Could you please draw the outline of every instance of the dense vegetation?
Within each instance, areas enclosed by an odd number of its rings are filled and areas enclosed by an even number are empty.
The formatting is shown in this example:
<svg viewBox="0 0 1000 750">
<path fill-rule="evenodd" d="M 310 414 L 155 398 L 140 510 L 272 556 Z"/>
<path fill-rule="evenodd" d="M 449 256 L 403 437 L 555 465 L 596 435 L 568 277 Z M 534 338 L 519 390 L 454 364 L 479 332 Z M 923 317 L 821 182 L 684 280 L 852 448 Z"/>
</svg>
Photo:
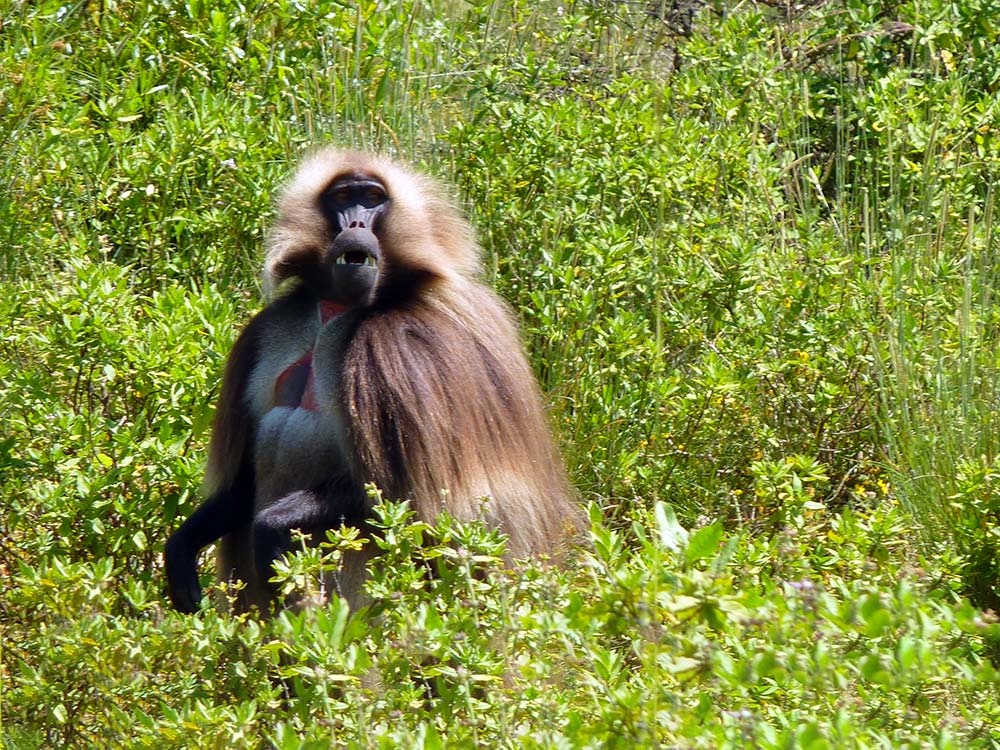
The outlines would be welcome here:
<svg viewBox="0 0 1000 750">
<path fill-rule="evenodd" d="M 4 748 L 463 747 L 1000 748 L 1000 303 L 994 186 L 1000 173 L 1000 7 L 990 0 L 809 0 L 803 3 L 587 2 L 348 3 L 344 2 L 0 1 L 0 572 L 3 576 L 0 723 Z M 591 543 L 561 572 L 538 566 L 504 570 L 499 536 L 443 518 L 435 530 L 413 522 L 402 505 L 380 505 L 387 552 L 372 572 L 373 612 L 351 617 L 339 602 L 265 622 L 214 612 L 180 617 L 164 603 L 161 555 L 166 534 L 196 506 L 212 407 L 227 346 L 261 301 L 257 268 L 275 189 L 303 149 L 328 141 L 386 150 L 451 182 L 482 236 L 491 280 L 517 311 L 577 488 L 592 517 Z M 289 561 L 285 584 L 308 590 L 352 537 L 347 531 Z"/>
</svg>

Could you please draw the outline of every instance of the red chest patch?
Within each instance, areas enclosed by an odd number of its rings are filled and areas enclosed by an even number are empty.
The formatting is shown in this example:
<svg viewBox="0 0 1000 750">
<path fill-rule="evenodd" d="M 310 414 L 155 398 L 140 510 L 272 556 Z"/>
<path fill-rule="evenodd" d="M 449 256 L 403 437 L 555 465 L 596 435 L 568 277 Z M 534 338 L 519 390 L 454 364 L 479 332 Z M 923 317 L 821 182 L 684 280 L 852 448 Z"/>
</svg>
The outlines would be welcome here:
<svg viewBox="0 0 1000 750">
<path fill-rule="evenodd" d="M 341 315 L 349 309 L 347 306 L 326 300 L 322 300 L 319 304 L 320 317 L 323 324 L 327 323 L 332 318 Z"/>
<path fill-rule="evenodd" d="M 310 350 L 298 360 L 283 371 L 275 382 L 274 397 L 275 406 L 283 406 L 295 408 L 315 408 L 315 401 L 313 391 L 312 354 Z"/>
<path fill-rule="evenodd" d="M 311 349 L 282 372 L 275 381 L 274 392 L 274 405 L 309 410 L 317 410 L 313 372 L 313 354 Z M 323 324 L 347 311 L 349 307 L 322 299 L 319 304 L 320 319 Z"/>
</svg>

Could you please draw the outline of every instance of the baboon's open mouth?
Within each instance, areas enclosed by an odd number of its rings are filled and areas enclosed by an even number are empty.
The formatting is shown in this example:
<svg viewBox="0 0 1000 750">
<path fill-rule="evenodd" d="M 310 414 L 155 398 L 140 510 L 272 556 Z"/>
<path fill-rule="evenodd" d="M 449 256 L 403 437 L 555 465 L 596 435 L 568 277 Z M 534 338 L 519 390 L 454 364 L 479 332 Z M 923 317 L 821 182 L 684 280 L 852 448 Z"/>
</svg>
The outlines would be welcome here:
<svg viewBox="0 0 1000 750">
<path fill-rule="evenodd" d="M 373 267 L 377 267 L 377 258 L 371 254 L 363 251 L 347 251 L 340 255 L 335 260 L 335 265 L 360 265 Z"/>
<path fill-rule="evenodd" d="M 335 266 L 354 266 L 376 268 L 380 255 L 380 244 L 376 235 L 369 229 L 365 227 L 351 227 L 340 232 L 334 240 L 329 252 Z"/>
</svg>

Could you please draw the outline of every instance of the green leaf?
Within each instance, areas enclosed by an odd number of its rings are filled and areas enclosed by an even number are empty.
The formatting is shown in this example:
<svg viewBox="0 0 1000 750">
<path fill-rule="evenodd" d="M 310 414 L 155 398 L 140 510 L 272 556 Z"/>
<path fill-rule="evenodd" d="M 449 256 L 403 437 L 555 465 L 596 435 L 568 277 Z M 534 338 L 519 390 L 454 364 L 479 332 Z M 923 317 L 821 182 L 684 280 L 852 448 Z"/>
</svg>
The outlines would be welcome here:
<svg viewBox="0 0 1000 750">
<path fill-rule="evenodd" d="M 690 535 L 685 552 L 685 559 L 690 564 L 715 554 L 724 536 L 724 530 L 720 522 L 716 522 L 699 529 Z"/>
<path fill-rule="evenodd" d="M 673 507 L 662 502 L 657 502 L 654 506 L 653 511 L 661 547 L 678 553 L 685 547 L 688 537 L 688 533 L 677 520 Z"/>
</svg>

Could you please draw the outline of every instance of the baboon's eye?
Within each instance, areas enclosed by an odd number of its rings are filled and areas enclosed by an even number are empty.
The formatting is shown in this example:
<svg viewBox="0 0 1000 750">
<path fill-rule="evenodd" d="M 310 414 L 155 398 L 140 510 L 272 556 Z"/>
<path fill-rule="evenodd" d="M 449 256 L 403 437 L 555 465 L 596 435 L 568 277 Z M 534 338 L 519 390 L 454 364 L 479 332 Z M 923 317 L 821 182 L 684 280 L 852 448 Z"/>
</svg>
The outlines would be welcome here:
<svg viewBox="0 0 1000 750">
<path fill-rule="evenodd" d="M 367 209 L 374 209 L 384 205 L 388 202 L 388 196 L 385 188 L 379 180 L 363 175 L 347 175 L 334 180 L 326 190 L 320 195 L 320 203 L 328 218 L 338 217 L 353 208 L 360 207 Z"/>
<path fill-rule="evenodd" d="M 373 186 L 366 189 L 360 197 L 359 202 L 366 208 L 372 208 L 386 201 L 385 191 L 378 187 Z"/>
</svg>

